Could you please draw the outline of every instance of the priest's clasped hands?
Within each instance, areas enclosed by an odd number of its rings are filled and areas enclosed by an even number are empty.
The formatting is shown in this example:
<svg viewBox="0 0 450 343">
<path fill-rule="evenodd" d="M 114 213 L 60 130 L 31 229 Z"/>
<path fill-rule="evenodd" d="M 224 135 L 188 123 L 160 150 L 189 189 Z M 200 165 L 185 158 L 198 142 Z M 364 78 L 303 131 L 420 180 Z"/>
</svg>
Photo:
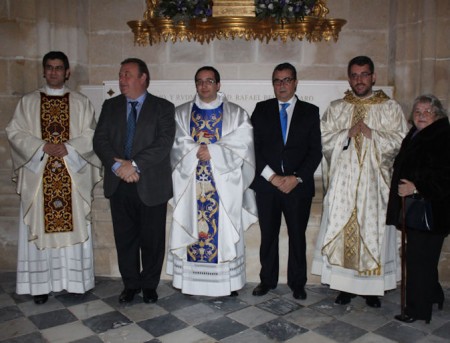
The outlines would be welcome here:
<svg viewBox="0 0 450 343">
<path fill-rule="evenodd" d="M 356 136 L 360 133 L 364 136 L 370 139 L 372 138 L 372 133 L 370 128 L 366 125 L 362 119 L 361 119 L 349 130 L 348 137 L 352 137 L 351 138 Z"/>
</svg>

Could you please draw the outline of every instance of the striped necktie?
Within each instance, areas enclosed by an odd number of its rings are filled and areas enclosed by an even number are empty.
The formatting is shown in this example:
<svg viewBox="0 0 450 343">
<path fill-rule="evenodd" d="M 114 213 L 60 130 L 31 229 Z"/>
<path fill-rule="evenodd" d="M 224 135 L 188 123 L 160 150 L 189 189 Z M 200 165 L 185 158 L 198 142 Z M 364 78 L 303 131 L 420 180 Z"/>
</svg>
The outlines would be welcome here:
<svg viewBox="0 0 450 343">
<path fill-rule="evenodd" d="M 132 151 L 133 141 L 136 129 L 136 125 L 137 113 L 136 107 L 138 103 L 138 101 L 130 101 L 131 106 L 131 110 L 128 117 L 127 124 L 127 135 L 125 145 L 125 158 L 127 159 L 131 159 L 131 155 Z"/>
</svg>

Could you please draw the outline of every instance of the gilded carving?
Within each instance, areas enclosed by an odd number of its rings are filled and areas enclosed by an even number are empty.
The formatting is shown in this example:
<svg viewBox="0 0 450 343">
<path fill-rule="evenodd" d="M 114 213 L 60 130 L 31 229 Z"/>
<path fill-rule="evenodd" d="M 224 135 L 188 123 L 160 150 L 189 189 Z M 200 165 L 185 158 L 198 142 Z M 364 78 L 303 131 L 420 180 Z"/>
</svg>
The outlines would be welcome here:
<svg viewBox="0 0 450 343">
<path fill-rule="evenodd" d="M 238 38 L 246 40 L 257 39 L 261 41 L 280 40 L 284 42 L 291 40 L 301 40 L 305 39 L 310 42 L 329 41 L 337 41 L 342 27 L 347 21 L 343 19 L 330 19 L 326 18 L 329 12 L 325 0 L 317 0 L 311 14 L 306 16 L 301 20 L 291 22 L 284 20 L 276 21 L 272 18 L 260 19 L 255 17 L 255 6 L 253 0 L 215 0 L 212 9 L 213 17 L 194 18 L 177 22 L 167 18 L 157 17 L 156 12 L 159 0 L 146 0 L 147 9 L 144 14 L 144 20 L 137 20 L 127 22 L 134 34 L 134 42 L 138 45 L 151 45 L 162 42 L 191 40 L 201 43 L 208 43 L 214 39 L 233 39 Z"/>
<path fill-rule="evenodd" d="M 244 16 L 255 17 L 255 6 L 253 0 L 215 0 L 213 4 L 213 17 L 239 16 Z"/>
</svg>

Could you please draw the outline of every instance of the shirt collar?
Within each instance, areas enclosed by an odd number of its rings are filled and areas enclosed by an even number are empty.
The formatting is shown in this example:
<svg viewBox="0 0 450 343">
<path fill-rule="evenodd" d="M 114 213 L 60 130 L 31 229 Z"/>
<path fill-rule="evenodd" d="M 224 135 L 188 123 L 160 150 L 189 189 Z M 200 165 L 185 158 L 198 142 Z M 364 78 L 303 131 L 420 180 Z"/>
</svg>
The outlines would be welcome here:
<svg viewBox="0 0 450 343">
<path fill-rule="evenodd" d="M 61 88 L 58 89 L 50 88 L 47 84 L 44 88 L 47 95 L 54 96 L 60 96 L 64 95 L 67 91 L 66 87 L 64 86 Z"/>
<path fill-rule="evenodd" d="M 289 103 L 289 107 L 287 108 L 293 108 L 293 104 L 294 106 L 297 100 L 297 98 L 295 94 L 293 97 L 286 102 L 278 101 L 279 107 L 281 107 L 281 104 L 288 103 Z"/>
<path fill-rule="evenodd" d="M 138 103 L 138 107 L 141 107 L 146 98 L 147 94 L 147 92 L 144 93 L 136 99 L 133 99 L 127 98 L 127 103 L 134 102 L 132 101 L 137 101 Z"/>
<path fill-rule="evenodd" d="M 217 92 L 217 96 L 216 99 L 209 103 L 204 102 L 200 100 L 200 98 L 197 93 L 194 100 L 194 101 L 198 108 L 199 107 L 201 109 L 213 109 L 217 108 L 221 105 L 224 100 L 225 95 L 221 92 Z"/>
</svg>

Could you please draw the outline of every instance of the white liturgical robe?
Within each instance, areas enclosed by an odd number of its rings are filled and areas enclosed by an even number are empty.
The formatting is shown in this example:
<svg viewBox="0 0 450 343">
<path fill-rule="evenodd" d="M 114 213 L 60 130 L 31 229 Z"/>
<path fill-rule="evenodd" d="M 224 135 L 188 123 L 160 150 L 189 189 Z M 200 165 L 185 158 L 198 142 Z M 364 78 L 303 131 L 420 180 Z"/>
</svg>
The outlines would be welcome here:
<svg viewBox="0 0 450 343">
<path fill-rule="evenodd" d="M 253 138 L 253 131 L 248 114 L 240 107 L 233 103 L 229 103 L 223 94 L 219 93 L 217 98 L 212 104 L 205 104 L 198 99 L 180 106 L 176 109 L 177 130 L 171 157 L 174 194 L 173 199 L 169 202 L 173 208 L 173 218 L 170 235 L 168 252 L 167 273 L 173 276 L 173 285 L 184 293 L 197 295 L 218 296 L 228 295 L 232 292 L 243 287 L 246 281 L 245 275 L 244 230 L 257 221 L 257 213 L 254 193 L 249 187 L 254 177 L 255 165 Z M 187 246 L 197 242 L 199 237 L 196 177 L 196 169 L 199 161 L 196 155 L 200 145 L 191 135 L 191 114 L 194 102 L 200 109 L 205 108 L 212 109 L 217 108 L 223 103 L 222 133 L 220 138 L 207 146 L 211 157 L 210 163 L 216 189 L 219 196 L 218 243 L 218 263 L 191 262 L 187 260 Z"/>
<path fill-rule="evenodd" d="M 21 206 L 19 228 L 17 279 L 17 294 L 26 294 L 37 295 L 64 290 L 75 293 L 82 293 L 94 287 L 94 276 L 90 217 L 93 187 L 100 179 L 100 162 L 92 148 L 92 142 L 95 126 L 94 109 L 88 98 L 65 87 L 56 91 L 46 87 L 25 95 L 19 102 L 13 117 L 6 130 L 10 144 L 14 173 L 14 179 L 17 183 L 17 192 L 21 198 Z M 69 139 L 64 143 L 69 154 L 63 158 L 71 180 L 73 230 L 69 232 L 45 233 L 43 213 L 43 175 L 48 156 L 42 150 L 46 142 L 41 137 L 41 92 L 50 96 L 62 96 L 69 92 Z"/>
<path fill-rule="evenodd" d="M 390 99 L 381 91 L 375 91 L 370 98 L 360 99 L 348 92 L 344 99 L 333 101 L 322 117 L 321 124 L 323 153 L 324 157 L 322 163 L 325 194 L 323 202 L 323 214 L 312 267 L 312 274 L 322 275 L 321 282 L 329 285 L 333 289 L 361 295 L 383 295 L 385 290 L 394 289 L 400 276 L 399 268 L 397 230 L 392 226 L 386 226 L 386 213 L 393 162 L 407 129 L 407 124 L 402 111 L 398 103 Z M 372 138 L 362 137 L 348 139 L 348 133 L 358 115 L 371 130 Z"/>
</svg>

